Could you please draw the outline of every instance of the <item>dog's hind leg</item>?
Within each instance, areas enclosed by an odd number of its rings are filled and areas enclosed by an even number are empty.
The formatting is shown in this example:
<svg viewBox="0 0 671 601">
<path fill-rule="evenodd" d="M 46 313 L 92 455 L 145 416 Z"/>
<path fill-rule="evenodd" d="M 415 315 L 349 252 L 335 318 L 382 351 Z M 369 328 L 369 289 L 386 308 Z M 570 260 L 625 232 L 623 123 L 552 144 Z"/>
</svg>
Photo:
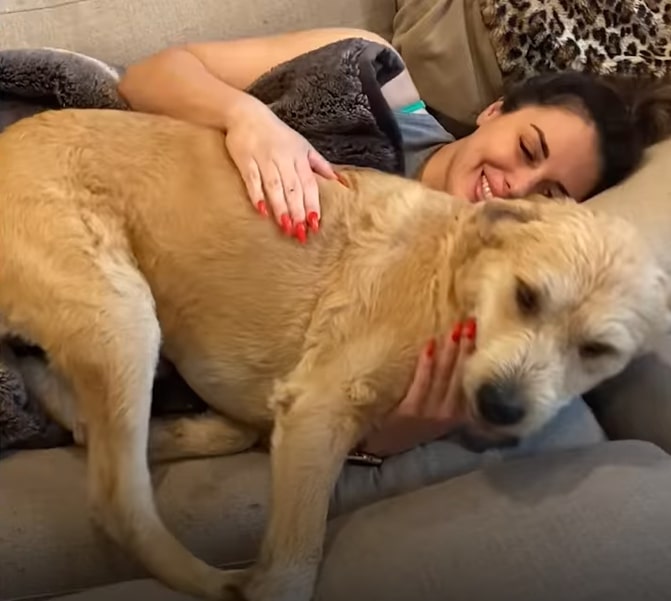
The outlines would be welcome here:
<svg viewBox="0 0 671 601">
<path fill-rule="evenodd" d="M 195 557 L 166 528 L 158 514 L 152 490 L 147 454 L 152 388 L 159 352 L 161 334 L 150 289 L 142 275 L 132 263 L 128 253 L 116 248 L 109 250 L 80 231 L 66 241 L 57 240 L 48 245 L 38 239 L 24 254 L 40 265 L 39 269 L 17 257 L 2 272 L 0 291 L 0 309 L 16 329 L 44 348 L 57 371 L 67 380 L 76 399 L 77 410 L 82 412 L 87 432 L 89 492 L 94 512 L 105 531 L 139 560 L 158 579 L 172 587 L 197 596 L 213 599 L 224 599 L 224 587 L 236 578 L 236 572 L 222 572 Z"/>
<path fill-rule="evenodd" d="M 151 419 L 149 429 L 149 459 L 151 463 L 203 457 L 229 455 L 249 449 L 258 441 L 259 436 L 256 430 L 235 422 L 222 415 L 211 411 L 194 415 L 167 416 Z M 72 432 L 75 441 L 78 445 L 86 446 L 86 426 L 82 412 L 77 408 L 76 399 L 70 385 L 56 370 L 40 357 L 29 356 L 13 359 L 22 376 L 26 387 L 32 397 L 39 401 L 53 420 Z"/>
</svg>

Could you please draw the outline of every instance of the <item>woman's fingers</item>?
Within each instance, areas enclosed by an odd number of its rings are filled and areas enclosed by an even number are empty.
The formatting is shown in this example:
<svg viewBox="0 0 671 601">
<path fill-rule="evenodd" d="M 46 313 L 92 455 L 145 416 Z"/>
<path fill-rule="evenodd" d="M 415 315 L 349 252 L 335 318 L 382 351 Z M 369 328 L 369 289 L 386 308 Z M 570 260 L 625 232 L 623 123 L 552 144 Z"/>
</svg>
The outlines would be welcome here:
<svg viewBox="0 0 671 601">
<path fill-rule="evenodd" d="M 266 216 L 270 213 L 265 197 L 259 169 L 255 160 L 251 157 L 244 159 L 240 165 L 236 160 L 236 166 L 243 180 L 247 193 L 248 198 L 254 207 L 261 215 Z"/>
<path fill-rule="evenodd" d="M 463 324 L 457 324 L 451 332 L 444 336 L 437 356 L 434 374 L 430 389 L 426 399 L 425 413 L 433 415 L 437 415 L 445 401 L 451 383 L 454 379 L 453 374 L 454 368 L 459 352 L 460 344 L 463 328 Z"/>
<path fill-rule="evenodd" d="M 400 415 L 417 415 L 421 413 L 421 408 L 431 389 L 433 377 L 436 346 L 435 340 L 431 340 L 424 349 L 419 358 L 416 367 L 413 379 L 406 395 L 394 411 Z"/>
<path fill-rule="evenodd" d="M 296 165 L 296 169 L 303 189 L 305 221 L 309 229 L 314 233 L 318 232 L 319 228 L 320 213 L 319 192 L 315 172 L 308 156 L 305 160 L 299 160 Z"/>
<path fill-rule="evenodd" d="M 334 170 L 331 164 L 318 152 L 314 148 L 310 148 L 308 152 L 308 160 L 311 170 L 316 173 L 327 179 L 337 179 L 337 175 Z"/>
<path fill-rule="evenodd" d="M 276 163 L 282 182 L 286 209 L 290 218 L 292 227 L 291 234 L 303 243 L 306 241 L 306 230 L 303 186 L 302 186 L 295 161 L 291 157 Z"/>
<path fill-rule="evenodd" d="M 461 334 L 454 362 L 451 371 L 451 375 L 447 389 L 439 405 L 437 415 L 441 419 L 451 419 L 459 410 L 458 406 L 461 402 L 463 393 L 463 373 L 466 360 L 473 351 L 475 347 L 475 340 L 477 333 L 477 325 L 475 319 L 469 319 L 464 325 L 461 330 Z"/>
<path fill-rule="evenodd" d="M 320 211 L 318 186 L 315 175 L 311 168 L 307 158 L 300 158 L 294 161 L 289 158 L 278 161 L 267 161 L 260 170 L 265 194 L 272 211 L 284 233 L 295 236 L 302 243 L 306 242 L 308 231 L 317 232 L 319 228 Z"/>
<path fill-rule="evenodd" d="M 266 160 L 258 162 L 261 177 L 265 196 L 276 221 L 286 235 L 291 235 L 293 230 L 292 223 L 284 191 L 284 186 L 281 175 L 274 161 L 270 160 Z"/>
</svg>

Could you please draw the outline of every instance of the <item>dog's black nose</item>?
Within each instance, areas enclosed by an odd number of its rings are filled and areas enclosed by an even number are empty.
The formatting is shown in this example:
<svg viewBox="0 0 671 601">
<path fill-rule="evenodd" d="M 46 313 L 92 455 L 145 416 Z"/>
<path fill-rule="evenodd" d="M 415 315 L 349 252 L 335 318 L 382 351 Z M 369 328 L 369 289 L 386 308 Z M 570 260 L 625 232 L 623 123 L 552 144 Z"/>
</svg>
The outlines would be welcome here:
<svg viewBox="0 0 671 601">
<path fill-rule="evenodd" d="M 478 410 L 482 418 L 491 424 L 499 426 L 510 426 L 519 423 L 524 417 L 526 412 L 524 404 L 514 383 L 510 382 L 486 382 L 478 389 L 476 397 Z"/>
</svg>

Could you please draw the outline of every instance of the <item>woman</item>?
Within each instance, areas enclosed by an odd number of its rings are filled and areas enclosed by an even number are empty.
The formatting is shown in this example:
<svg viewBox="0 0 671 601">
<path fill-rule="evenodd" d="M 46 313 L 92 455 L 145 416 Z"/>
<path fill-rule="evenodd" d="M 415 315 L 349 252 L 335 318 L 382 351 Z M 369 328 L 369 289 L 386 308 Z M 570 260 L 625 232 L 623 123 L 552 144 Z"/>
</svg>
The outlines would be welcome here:
<svg viewBox="0 0 671 601">
<path fill-rule="evenodd" d="M 579 201 L 618 182 L 636 167 L 641 158 L 644 142 L 628 105 L 611 87 L 578 73 L 541 76 L 528 81 L 482 111 L 477 120 L 477 129 L 470 135 L 456 141 L 426 110 L 407 70 L 383 86 L 382 91 L 397 120 L 403 139 L 407 176 L 477 203 L 491 197 L 511 198 L 536 193 L 552 196 L 569 196 Z M 164 114 L 224 130 L 226 145 L 245 182 L 250 202 L 264 215 L 271 212 L 283 231 L 304 243 L 310 230 L 318 232 L 320 212 L 315 173 L 327 178 L 337 177 L 329 163 L 299 134 L 280 121 L 266 105 L 241 91 L 273 66 L 340 39 L 358 37 L 389 45 L 374 33 L 349 29 L 320 29 L 262 38 L 253 38 L 169 48 L 129 67 L 118 88 L 134 110 Z M 430 341 L 418 362 L 414 382 L 396 410 L 362 445 L 365 450 L 382 455 L 397 453 L 445 435 L 455 424 L 449 413 L 461 393 L 461 364 L 474 345 L 477 325 L 472 321 L 459 325 L 438 342 Z"/>
</svg>

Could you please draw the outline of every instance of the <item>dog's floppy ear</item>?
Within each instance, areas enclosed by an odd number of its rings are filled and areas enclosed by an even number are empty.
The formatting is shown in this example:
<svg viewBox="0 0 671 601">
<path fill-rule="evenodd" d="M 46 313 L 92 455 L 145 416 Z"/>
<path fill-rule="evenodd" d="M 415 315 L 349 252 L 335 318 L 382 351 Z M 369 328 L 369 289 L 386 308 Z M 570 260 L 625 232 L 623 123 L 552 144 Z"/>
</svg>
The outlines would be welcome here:
<svg viewBox="0 0 671 601">
<path fill-rule="evenodd" d="M 522 224 L 526 224 L 540 219 L 540 211 L 533 201 L 523 200 L 492 200 L 481 203 L 479 207 L 479 213 L 477 218 L 480 236 L 486 245 L 500 244 L 506 231 L 510 231 L 511 227 Z"/>
</svg>

